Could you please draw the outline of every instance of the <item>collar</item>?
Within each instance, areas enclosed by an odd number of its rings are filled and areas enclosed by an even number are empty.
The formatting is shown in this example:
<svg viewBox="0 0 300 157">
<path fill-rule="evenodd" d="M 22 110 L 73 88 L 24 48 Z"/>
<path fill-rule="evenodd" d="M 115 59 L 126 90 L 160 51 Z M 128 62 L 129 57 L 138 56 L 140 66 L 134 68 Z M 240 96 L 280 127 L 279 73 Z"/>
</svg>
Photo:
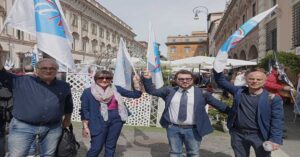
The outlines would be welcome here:
<svg viewBox="0 0 300 157">
<path fill-rule="evenodd" d="M 39 77 L 37 76 L 35 77 L 38 82 L 41 83 L 48 85 L 48 84 L 44 81 Z M 49 85 L 50 86 L 55 85 L 57 78 L 56 80 L 56 76 L 51 82 Z"/>
<path fill-rule="evenodd" d="M 194 86 L 191 86 L 191 87 L 187 89 L 179 88 L 178 90 L 181 94 L 183 90 L 186 90 L 188 94 L 189 93 L 194 91 Z"/>
</svg>

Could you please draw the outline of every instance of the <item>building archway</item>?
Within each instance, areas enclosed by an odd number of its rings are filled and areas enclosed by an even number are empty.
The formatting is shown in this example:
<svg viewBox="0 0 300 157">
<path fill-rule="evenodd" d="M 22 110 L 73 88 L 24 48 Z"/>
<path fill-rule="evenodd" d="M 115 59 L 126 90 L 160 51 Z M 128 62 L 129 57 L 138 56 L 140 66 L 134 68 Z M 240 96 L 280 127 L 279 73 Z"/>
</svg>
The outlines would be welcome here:
<svg viewBox="0 0 300 157">
<path fill-rule="evenodd" d="M 238 59 L 238 57 L 236 53 L 233 55 L 233 59 Z"/>
<path fill-rule="evenodd" d="M 244 50 L 242 50 L 240 54 L 240 55 L 239 59 L 244 60 L 246 60 L 246 54 Z"/>
<path fill-rule="evenodd" d="M 258 58 L 258 51 L 256 47 L 257 46 L 252 45 L 248 53 L 248 60 L 253 60 Z"/>
</svg>

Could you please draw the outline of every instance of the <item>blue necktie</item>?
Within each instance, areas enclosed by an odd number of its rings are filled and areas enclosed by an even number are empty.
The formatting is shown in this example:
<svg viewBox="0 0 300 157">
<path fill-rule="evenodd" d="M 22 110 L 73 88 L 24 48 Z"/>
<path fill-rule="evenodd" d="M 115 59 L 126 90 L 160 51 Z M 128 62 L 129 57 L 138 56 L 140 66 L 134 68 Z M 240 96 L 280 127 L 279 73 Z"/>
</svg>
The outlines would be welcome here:
<svg viewBox="0 0 300 157">
<path fill-rule="evenodd" d="M 179 121 L 184 122 L 187 118 L 187 92 L 188 91 L 184 90 L 183 89 L 180 101 L 180 105 L 179 109 L 178 118 Z"/>
</svg>

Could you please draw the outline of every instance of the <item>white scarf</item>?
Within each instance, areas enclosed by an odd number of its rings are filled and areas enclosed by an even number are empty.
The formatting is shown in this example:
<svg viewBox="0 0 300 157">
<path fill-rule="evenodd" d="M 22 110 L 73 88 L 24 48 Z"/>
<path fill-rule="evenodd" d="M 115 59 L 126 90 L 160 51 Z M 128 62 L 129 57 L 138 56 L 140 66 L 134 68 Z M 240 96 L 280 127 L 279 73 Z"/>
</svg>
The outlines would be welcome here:
<svg viewBox="0 0 300 157">
<path fill-rule="evenodd" d="M 114 85 L 108 86 L 105 90 L 99 86 L 95 83 L 94 82 L 91 86 L 91 92 L 94 97 L 100 104 L 100 108 L 101 116 L 103 117 L 104 121 L 107 121 L 108 119 L 108 104 L 111 100 L 114 95 L 118 103 L 118 111 L 122 121 L 126 121 L 128 117 L 128 112 L 125 105 L 123 99 L 122 101 L 122 96 L 118 93 L 116 88 Z"/>
</svg>

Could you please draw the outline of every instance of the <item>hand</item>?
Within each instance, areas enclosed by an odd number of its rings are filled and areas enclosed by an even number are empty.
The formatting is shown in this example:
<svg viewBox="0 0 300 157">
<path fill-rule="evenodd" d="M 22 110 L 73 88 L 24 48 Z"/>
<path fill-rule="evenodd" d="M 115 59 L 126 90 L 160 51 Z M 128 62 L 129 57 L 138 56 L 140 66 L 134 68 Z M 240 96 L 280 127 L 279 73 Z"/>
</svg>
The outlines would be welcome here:
<svg viewBox="0 0 300 157">
<path fill-rule="evenodd" d="M 289 86 L 284 86 L 283 89 L 285 91 L 291 91 L 293 89 Z"/>
<path fill-rule="evenodd" d="M 141 79 L 140 78 L 137 74 L 135 76 L 134 74 L 133 80 L 135 83 L 139 83 Z"/>
<path fill-rule="evenodd" d="M 280 146 L 280 145 L 276 143 L 271 142 L 272 144 L 272 145 L 273 150 L 271 151 L 278 150 Z"/>
<path fill-rule="evenodd" d="M 64 118 L 62 123 L 62 127 L 65 128 L 69 127 L 71 124 L 71 120 L 67 118 Z"/>
<path fill-rule="evenodd" d="M 63 128 L 66 128 L 70 126 L 71 124 L 71 114 L 65 114 L 63 118 L 62 125 Z"/>
<path fill-rule="evenodd" d="M 85 139 L 86 138 L 90 137 L 90 131 L 88 127 L 84 127 L 82 130 L 82 135 Z"/>
<path fill-rule="evenodd" d="M 148 70 L 144 70 L 146 71 L 143 71 L 143 77 L 147 79 L 150 79 L 152 77 L 150 72 Z"/>
</svg>

